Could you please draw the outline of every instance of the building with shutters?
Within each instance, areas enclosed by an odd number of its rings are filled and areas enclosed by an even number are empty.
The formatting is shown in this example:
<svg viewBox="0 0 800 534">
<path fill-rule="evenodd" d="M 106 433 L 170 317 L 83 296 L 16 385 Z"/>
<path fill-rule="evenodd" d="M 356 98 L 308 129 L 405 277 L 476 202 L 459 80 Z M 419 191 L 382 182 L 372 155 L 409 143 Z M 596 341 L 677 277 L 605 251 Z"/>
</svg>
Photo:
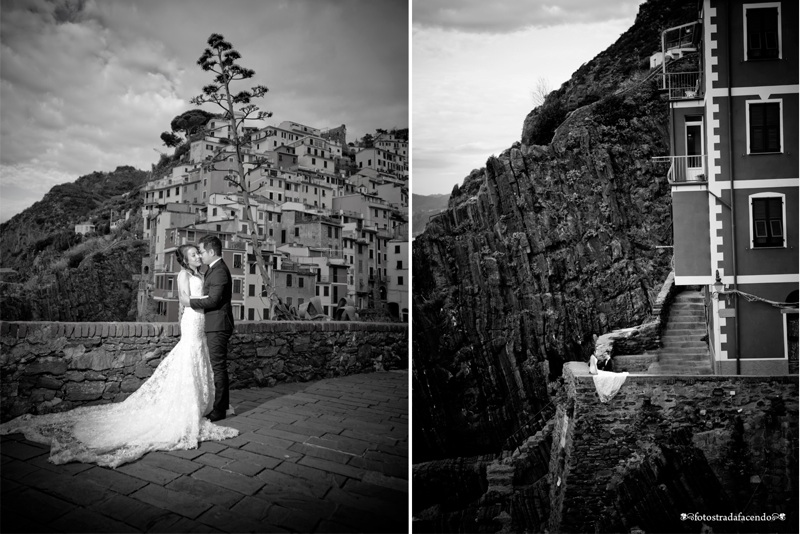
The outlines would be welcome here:
<svg viewBox="0 0 800 534">
<path fill-rule="evenodd" d="M 673 203 L 675 284 L 683 286 L 700 286 L 705 298 L 709 345 L 716 374 L 782 374 L 798 372 L 797 348 L 798 252 L 798 5 L 797 1 L 757 2 L 702 0 L 698 19 L 662 32 L 662 88 L 669 100 L 671 143 L 668 176 Z"/>
</svg>

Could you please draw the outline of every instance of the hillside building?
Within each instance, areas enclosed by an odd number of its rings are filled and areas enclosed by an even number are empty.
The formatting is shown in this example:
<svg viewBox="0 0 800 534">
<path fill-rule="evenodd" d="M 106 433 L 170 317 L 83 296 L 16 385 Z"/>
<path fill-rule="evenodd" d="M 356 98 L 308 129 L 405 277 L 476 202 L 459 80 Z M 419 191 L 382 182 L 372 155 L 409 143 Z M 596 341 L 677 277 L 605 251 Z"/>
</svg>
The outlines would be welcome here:
<svg viewBox="0 0 800 534">
<path fill-rule="evenodd" d="M 290 121 L 258 130 L 244 128 L 238 134 L 246 139 L 244 164 L 251 203 L 247 208 L 235 183 L 239 176 L 233 156 L 221 157 L 233 148 L 228 122 L 214 117 L 206 124 L 206 136 L 191 143 L 185 160 L 168 174 L 143 186 L 145 237 L 152 244 L 140 273 L 139 317 L 166 321 L 177 320 L 178 300 L 175 274 L 180 271 L 173 254 L 180 244 L 198 241 L 204 234 L 218 235 L 225 245 L 223 257 L 234 275 L 234 314 L 237 320 L 271 320 L 271 294 L 284 300 L 285 305 L 297 308 L 317 296 L 326 315 L 334 318 L 339 305 L 356 305 L 357 309 L 373 308 L 386 309 L 393 294 L 391 315 L 400 318 L 407 307 L 408 292 L 394 286 L 401 280 L 406 285 L 406 275 L 389 276 L 388 242 L 403 235 L 397 230 L 407 225 L 408 200 L 407 183 L 400 175 L 365 167 L 356 178 L 348 176 L 351 165 L 345 127 L 322 130 Z M 269 278 L 266 282 L 257 266 L 250 241 L 250 229 L 244 218 L 245 208 L 254 224 L 253 232 L 258 236 Z M 377 136 L 383 150 L 399 161 L 407 156 L 407 145 L 388 137 Z"/>
<path fill-rule="evenodd" d="M 706 298 L 708 339 L 716 374 L 796 374 L 798 370 L 798 217 L 798 29 L 798 2 L 788 0 L 761 2 L 703 0 L 698 20 L 665 31 L 662 36 L 663 88 L 670 100 L 671 146 L 668 175 L 673 204 L 675 282 L 683 286 L 702 286 Z M 669 61 L 676 49 L 683 60 Z"/>
</svg>

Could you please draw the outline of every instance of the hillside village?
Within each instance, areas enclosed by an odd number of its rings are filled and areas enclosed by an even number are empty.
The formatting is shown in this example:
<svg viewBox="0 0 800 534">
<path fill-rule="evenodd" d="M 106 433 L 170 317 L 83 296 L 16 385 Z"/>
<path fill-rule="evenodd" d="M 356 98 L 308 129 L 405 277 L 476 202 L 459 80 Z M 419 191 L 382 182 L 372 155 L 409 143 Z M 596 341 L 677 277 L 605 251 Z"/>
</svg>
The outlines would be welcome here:
<svg viewBox="0 0 800 534">
<path fill-rule="evenodd" d="M 155 176 L 143 186 L 143 237 L 151 244 L 138 277 L 137 320 L 173 322 L 180 318 L 176 276 L 180 270 L 174 252 L 181 244 L 198 242 L 206 234 L 216 235 L 223 243 L 223 257 L 233 276 L 233 317 L 241 321 L 300 318 L 407 320 L 409 275 L 408 254 L 408 142 L 393 132 L 377 131 L 366 146 L 348 145 L 346 126 L 322 129 L 287 121 L 261 129 L 244 127 L 241 132 L 231 133 L 226 119 L 211 118 L 200 138 L 192 141 L 182 160 L 163 175 Z M 249 194 L 249 215 L 255 226 L 269 281 L 262 279 L 244 216 L 244 196 L 228 178 L 237 169 L 230 140 L 234 134 L 248 139 L 243 156 Z M 76 225 L 75 232 L 91 231 L 89 227 Z"/>
</svg>

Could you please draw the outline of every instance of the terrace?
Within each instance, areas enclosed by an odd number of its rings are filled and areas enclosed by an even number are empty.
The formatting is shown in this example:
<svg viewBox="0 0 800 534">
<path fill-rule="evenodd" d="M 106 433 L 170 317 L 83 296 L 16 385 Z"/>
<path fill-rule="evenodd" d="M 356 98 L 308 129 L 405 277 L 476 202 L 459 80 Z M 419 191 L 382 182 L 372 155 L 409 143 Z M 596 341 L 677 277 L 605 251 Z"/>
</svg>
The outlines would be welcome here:
<svg viewBox="0 0 800 534">
<path fill-rule="evenodd" d="M 702 47 L 702 25 L 698 22 L 692 22 L 664 30 L 661 38 L 662 48 L 660 57 L 662 62 L 661 89 L 667 93 L 670 100 L 689 100 L 702 98 L 704 93 L 702 65 L 699 59 L 699 52 Z"/>
</svg>

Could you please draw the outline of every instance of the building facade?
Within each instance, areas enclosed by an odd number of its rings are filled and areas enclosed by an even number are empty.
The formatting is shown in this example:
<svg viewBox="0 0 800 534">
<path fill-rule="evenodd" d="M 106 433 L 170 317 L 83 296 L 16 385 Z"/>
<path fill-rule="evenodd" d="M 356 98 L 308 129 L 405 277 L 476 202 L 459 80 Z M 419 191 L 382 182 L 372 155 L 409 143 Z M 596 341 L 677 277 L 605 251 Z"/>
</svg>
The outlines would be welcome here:
<svg viewBox="0 0 800 534">
<path fill-rule="evenodd" d="M 798 236 L 798 24 L 798 3 L 794 1 L 755 2 L 703 0 L 699 20 L 666 31 L 662 34 L 663 86 L 670 102 L 671 147 L 669 178 L 673 203 L 675 280 L 678 286 L 702 286 L 706 296 L 709 343 L 717 374 L 776 374 L 797 373 Z M 673 49 L 682 51 L 674 62 L 669 60 Z"/>
</svg>

